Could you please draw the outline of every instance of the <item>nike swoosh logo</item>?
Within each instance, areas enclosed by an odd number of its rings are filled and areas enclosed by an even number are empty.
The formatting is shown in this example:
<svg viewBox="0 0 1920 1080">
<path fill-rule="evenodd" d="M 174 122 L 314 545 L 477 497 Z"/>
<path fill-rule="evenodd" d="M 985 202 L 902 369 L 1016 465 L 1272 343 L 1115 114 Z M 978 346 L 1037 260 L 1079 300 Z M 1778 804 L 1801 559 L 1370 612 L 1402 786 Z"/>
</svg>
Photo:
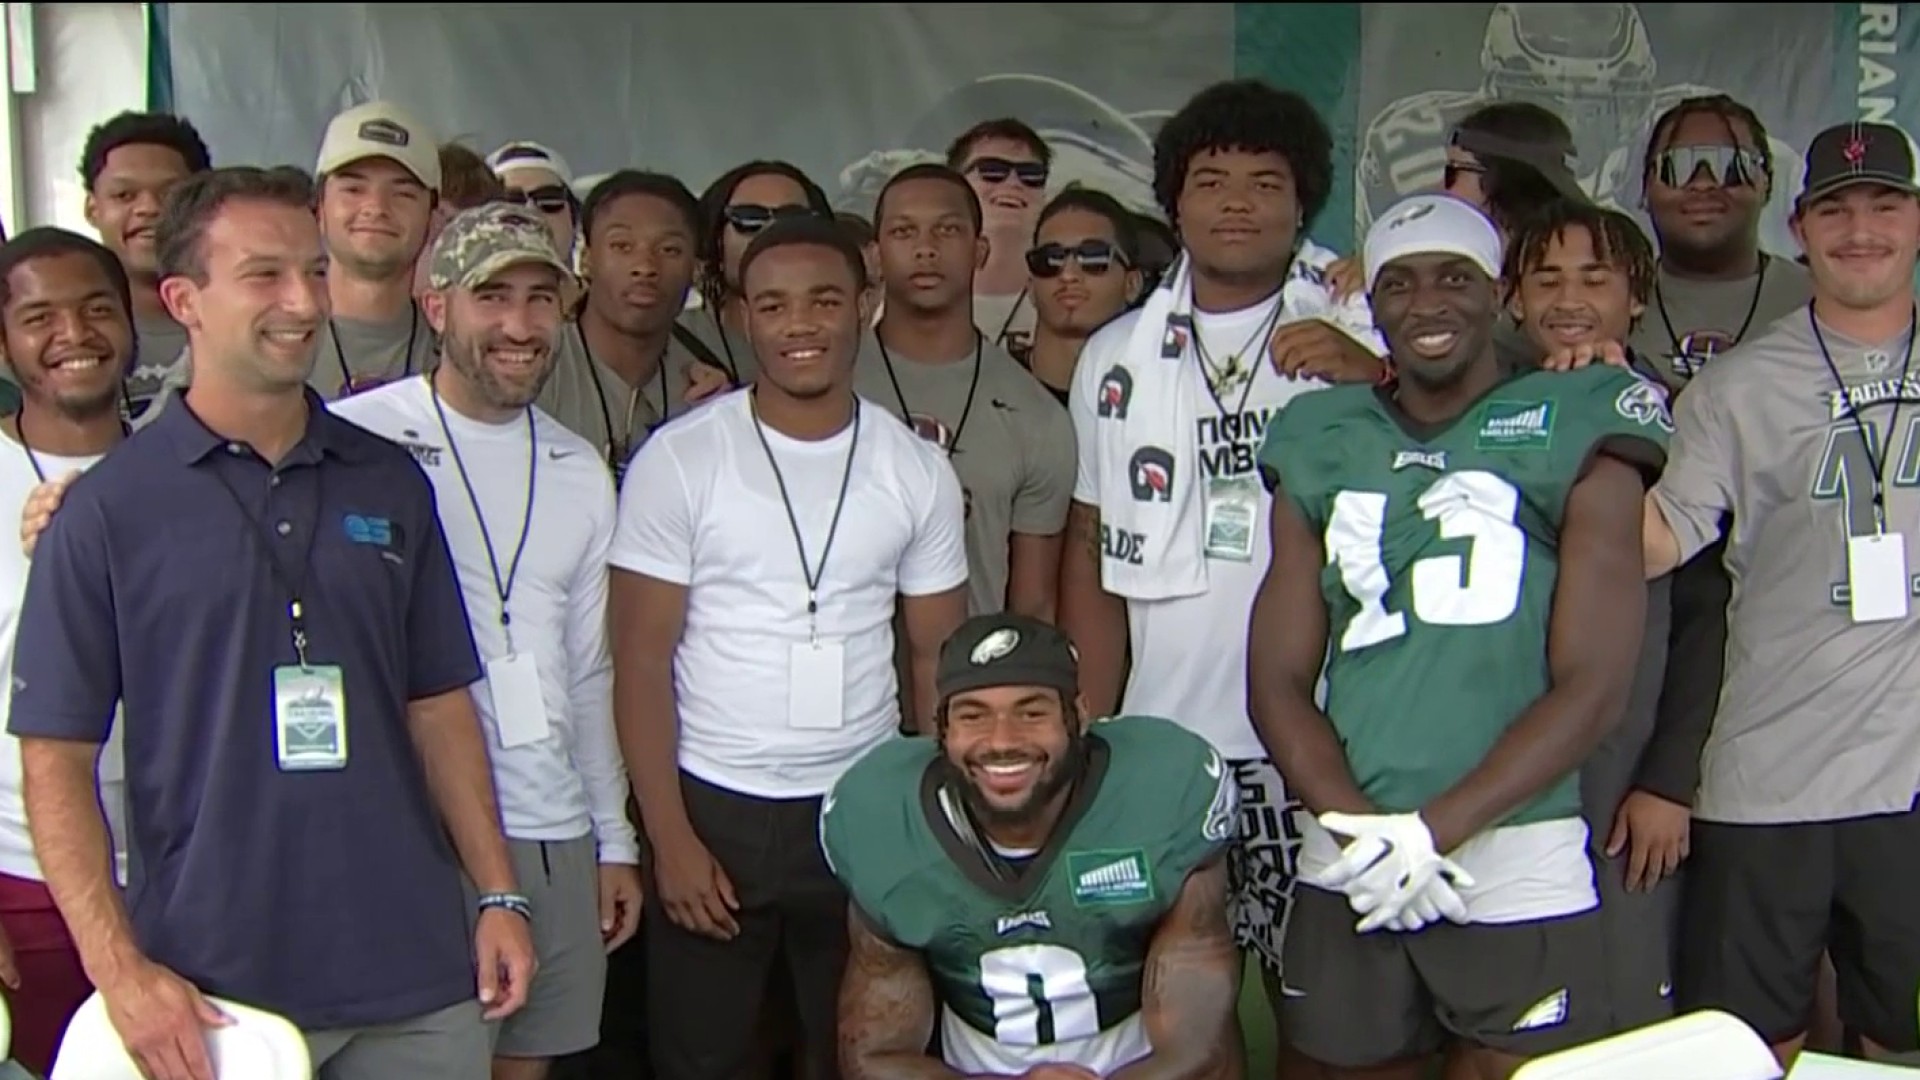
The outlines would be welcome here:
<svg viewBox="0 0 1920 1080">
<path fill-rule="evenodd" d="M 1223 761 L 1217 753 L 1210 754 L 1205 766 L 1205 771 L 1210 778 L 1217 780 L 1221 777 L 1223 770 Z"/>
<path fill-rule="evenodd" d="M 1009 411 L 1019 411 L 1013 406 L 1002 399 L 994 398 L 989 401 L 993 408 Z"/>
<path fill-rule="evenodd" d="M 573 456 L 573 452 L 571 451 L 556 449 L 550 449 L 549 456 L 551 460 L 559 460 Z"/>
</svg>

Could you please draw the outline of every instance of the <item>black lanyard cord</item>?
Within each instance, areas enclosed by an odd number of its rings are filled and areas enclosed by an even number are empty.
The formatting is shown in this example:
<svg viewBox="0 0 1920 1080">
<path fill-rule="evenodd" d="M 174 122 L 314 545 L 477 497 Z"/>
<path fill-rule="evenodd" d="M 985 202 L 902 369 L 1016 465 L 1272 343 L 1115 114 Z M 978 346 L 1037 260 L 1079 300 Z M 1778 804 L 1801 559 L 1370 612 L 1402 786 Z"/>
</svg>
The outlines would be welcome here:
<svg viewBox="0 0 1920 1080">
<path fill-rule="evenodd" d="M 805 541 L 793 502 L 781 471 L 758 415 L 757 397 L 749 396 L 749 408 L 755 431 L 771 468 L 789 523 L 808 593 L 807 606 L 810 640 L 817 641 L 818 593 L 849 495 L 851 476 L 857 452 L 861 418 L 861 409 L 857 397 L 854 402 L 850 444 L 833 513 L 817 566 L 810 563 Z"/>
<path fill-rule="evenodd" d="M 501 569 L 483 510 L 473 486 L 437 391 L 428 376 L 430 396 L 440 425 L 479 528 L 500 608 L 499 623 L 503 630 L 509 657 L 516 653 L 511 628 L 510 601 L 517 575 L 530 535 L 535 502 L 538 454 L 537 431 L 532 407 L 525 409 L 529 442 L 529 466 L 522 529 L 504 576 Z"/>
<path fill-rule="evenodd" d="M 584 330 L 576 321 L 575 330 L 587 363 L 587 370 L 595 392 L 607 437 L 606 449 L 609 465 L 618 471 L 624 468 L 626 451 L 632 441 L 632 419 L 641 391 L 638 385 L 632 388 L 626 413 L 626 437 L 616 439 L 608 400 L 591 347 L 584 335 Z M 660 424 L 672 418 L 666 370 L 672 339 L 670 334 L 662 349 L 657 365 L 657 375 L 661 404 Z"/>
<path fill-rule="evenodd" d="M 323 467 L 317 463 L 314 467 L 314 507 L 309 522 L 309 533 L 295 573 L 282 561 L 272 531 L 251 511 L 239 492 L 216 471 L 212 477 L 226 493 L 251 527 L 251 534 L 257 546 L 267 559 L 270 573 L 287 595 L 293 647 L 300 667 L 304 670 L 311 670 L 307 652 L 309 642 L 305 625 L 304 588 L 311 565 L 317 537 L 320 531 L 320 517 L 324 507 Z"/>
<path fill-rule="evenodd" d="M 968 392 L 958 421 L 951 432 L 948 444 L 944 449 L 950 457 L 958 451 L 960 440 L 971 415 L 980 381 L 985 337 L 976 327 L 976 344 Z M 902 420 L 911 426 L 913 415 L 903 394 L 892 359 L 878 327 L 873 330 L 874 339 L 878 347 L 901 413 Z"/>
<path fill-rule="evenodd" d="M 1771 258 L 1762 252 L 1756 280 L 1747 310 L 1742 322 L 1732 339 L 1732 345 L 1738 345 L 1745 337 L 1756 315 Z M 1668 312 L 1656 272 L 1653 291 L 1656 306 L 1676 358 L 1683 355 L 1683 344 L 1678 335 Z"/>
<path fill-rule="evenodd" d="M 401 378 L 405 378 L 413 373 L 412 365 L 421 310 L 416 302 L 409 301 L 410 315 Z M 342 380 L 342 392 L 350 392 L 353 388 L 354 377 L 341 344 L 337 324 L 329 317 L 328 326 Z"/>
<path fill-rule="evenodd" d="M 20 444 L 39 483 L 44 484 L 49 480 L 34 451 L 28 443 L 24 428 L 25 409 L 15 413 L 14 426 Z M 123 419 L 120 426 L 123 438 L 130 433 L 130 425 Z"/>
<path fill-rule="evenodd" d="M 1852 398 L 1824 339 L 1813 304 L 1807 306 L 1809 324 L 1823 360 L 1834 382 L 1840 401 L 1860 438 L 1871 470 L 1871 497 L 1874 510 L 1876 532 L 1885 534 L 1885 519 L 1884 476 L 1888 455 L 1877 450 L 1870 431 Z M 1894 396 L 1887 429 L 1889 441 L 1895 436 L 1915 349 L 1916 323 L 1920 321 L 1920 306 L 1916 306 L 1910 316 L 1906 345 L 1906 354 L 1901 368 L 1900 389 Z"/>
</svg>

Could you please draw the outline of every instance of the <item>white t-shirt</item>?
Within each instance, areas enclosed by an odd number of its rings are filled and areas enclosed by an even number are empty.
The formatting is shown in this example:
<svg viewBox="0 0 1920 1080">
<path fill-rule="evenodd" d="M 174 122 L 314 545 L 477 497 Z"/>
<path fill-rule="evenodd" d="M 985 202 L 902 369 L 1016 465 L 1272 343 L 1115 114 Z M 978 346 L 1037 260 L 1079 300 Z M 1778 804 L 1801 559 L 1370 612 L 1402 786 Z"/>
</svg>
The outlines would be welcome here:
<svg viewBox="0 0 1920 1080">
<path fill-rule="evenodd" d="M 968 580 L 962 493 L 956 475 L 941 454 L 877 406 L 860 401 L 856 426 L 814 443 L 792 439 L 754 421 L 750 391 L 742 389 L 661 429 L 635 455 L 621 490 L 619 526 L 610 558 L 615 567 L 688 588 L 687 614 L 674 666 L 681 769 L 704 781 L 762 799 L 821 796 L 864 751 L 897 733 L 899 711 L 893 628 L 897 595 L 927 596 L 962 587 Z M 818 574 L 813 632 L 842 651 L 840 726 L 795 727 L 789 701 L 794 651 L 810 644 L 807 575 Z M 837 529 L 832 525 L 844 480 L 845 502 Z M 787 500 L 802 541 L 797 546 Z"/>
<path fill-rule="evenodd" d="M 1264 758 L 1268 755 L 1251 726 L 1246 698 L 1247 633 L 1253 601 L 1271 557 L 1267 522 L 1271 499 L 1259 484 L 1261 494 L 1250 561 L 1210 560 L 1207 592 L 1195 596 L 1153 601 L 1127 601 L 1133 663 L 1121 711 L 1169 718 L 1209 740 L 1229 760 Z M 1217 406 L 1198 360 L 1186 362 L 1195 386 L 1200 474 L 1206 479 L 1257 475 L 1256 458 L 1268 419 L 1295 396 L 1325 386 L 1317 380 L 1289 380 L 1272 370 L 1262 341 L 1239 360 L 1253 369 L 1253 380 L 1232 389 Z M 1130 499 L 1130 491 L 1102 492 L 1099 485 L 1098 386 L 1105 374 L 1124 356 L 1140 313 L 1126 313 L 1093 336 L 1084 348 L 1074 377 L 1082 384 L 1071 395 L 1079 458 L 1074 501 L 1098 507 L 1104 497 Z M 1229 314 L 1194 311 L 1196 330 L 1218 363 L 1253 339 L 1272 314 L 1276 299 Z M 1133 408 L 1152 406 L 1136 399 Z"/>
<path fill-rule="evenodd" d="M 20 744 L 0 722 L 0 873 L 37 881 L 45 880 L 30 840 L 24 809 Z M 15 440 L 0 435 L 0 520 L 19 522 L 30 492 L 42 481 L 33 464 L 50 480 L 91 468 L 102 456 L 63 457 L 35 451 L 33 457 Z M 0 543 L 0 716 L 10 712 L 12 676 L 11 665 L 29 566 L 19 543 Z M 98 771 L 102 807 L 106 812 L 119 881 L 126 881 L 125 779 L 121 717 L 117 714 L 100 753 Z"/>
<path fill-rule="evenodd" d="M 614 492 L 604 460 L 592 446 L 537 408 L 502 425 L 475 421 L 436 401 L 426 378 L 410 378 L 329 404 L 333 413 L 408 448 L 433 484 L 439 517 L 457 571 L 475 643 L 490 678 L 472 694 L 486 733 L 505 833 L 513 839 L 557 841 L 595 835 L 601 862 L 637 864 L 637 838 L 625 813 L 628 785 L 613 726 L 606 614 L 609 546 L 615 521 Z M 537 671 L 540 709 L 513 712 L 503 725 L 501 705 L 514 691 L 496 688 L 495 676 L 510 655 L 530 658 Z M 509 593 L 510 627 L 504 625 L 495 569 Z"/>
</svg>

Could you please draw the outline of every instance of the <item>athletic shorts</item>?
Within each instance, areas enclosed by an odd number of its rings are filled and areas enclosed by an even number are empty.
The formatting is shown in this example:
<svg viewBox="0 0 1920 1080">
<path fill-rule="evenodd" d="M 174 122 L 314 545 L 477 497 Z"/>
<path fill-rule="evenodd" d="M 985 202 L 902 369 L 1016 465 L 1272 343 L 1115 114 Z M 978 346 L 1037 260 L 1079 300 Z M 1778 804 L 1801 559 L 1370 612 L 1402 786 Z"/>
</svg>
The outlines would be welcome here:
<svg viewBox="0 0 1920 1080">
<path fill-rule="evenodd" d="M 1770 1043 L 1785 1043 L 1809 1030 L 1822 951 L 1831 955 L 1837 978 L 1838 1013 L 1844 1025 L 1882 1048 L 1903 1053 L 1920 1049 L 1920 862 L 1920 809 L 1906 812 L 1822 822 L 1746 825 L 1694 821 L 1686 878 L 1677 986 L 1681 1009 L 1719 1008 L 1740 1017 Z"/>
<path fill-rule="evenodd" d="M 1597 910 L 1561 918 L 1518 923 L 1457 925 L 1443 922 L 1412 933 L 1354 932 L 1357 919 L 1344 895 L 1308 885 L 1295 894 L 1287 942 L 1279 1015 L 1288 1043 L 1309 1059 L 1336 1068 L 1374 1068 L 1431 1055 L 1451 1038 L 1529 1059 L 1602 1038 L 1611 1031 L 1613 1009 L 1607 998 L 1605 943 Z"/>
<path fill-rule="evenodd" d="M 1287 795 L 1283 779 L 1270 761 L 1261 758 L 1231 762 L 1239 789 L 1241 816 L 1239 840 L 1227 855 L 1230 884 L 1229 913 L 1238 946 L 1255 954 L 1273 975 L 1281 971 L 1284 939 L 1295 886 L 1297 862 L 1302 839 L 1293 817 L 1302 805 Z"/>
<path fill-rule="evenodd" d="M 547 1059 L 590 1049 L 599 1042 L 602 1006 L 606 991 L 607 958 L 600 930 L 598 858 L 595 838 L 589 836 L 567 841 L 508 840 L 508 848 L 521 891 L 533 905 L 532 935 L 538 966 L 525 1006 L 493 1027 L 496 1057 Z"/>
</svg>

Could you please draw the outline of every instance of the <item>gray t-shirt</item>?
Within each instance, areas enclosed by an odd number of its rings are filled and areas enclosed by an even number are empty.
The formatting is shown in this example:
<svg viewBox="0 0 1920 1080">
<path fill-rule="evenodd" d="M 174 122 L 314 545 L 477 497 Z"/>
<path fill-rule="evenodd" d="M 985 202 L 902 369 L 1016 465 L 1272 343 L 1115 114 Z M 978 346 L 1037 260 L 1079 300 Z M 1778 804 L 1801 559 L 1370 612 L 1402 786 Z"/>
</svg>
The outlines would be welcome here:
<svg viewBox="0 0 1920 1080">
<path fill-rule="evenodd" d="M 759 371 L 759 365 L 750 344 L 742 334 L 724 331 L 714 314 L 707 308 L 684 311 L 677 321 L 707 348 L 713 359 L 726 369 L 736 385 L 744 386 L 752 383 Z"/>
<path fill-rule="evenodd" d="M 434 333 L 417 304 L 412 304 L 395 319 L 376 323 L 335 316 L 323 324 L 317 337 L 314 367 L 307 383 L 326 400 L 340 398 L 350 383 L 355 392 L 430 370 L 438 348 Z"/>
<path fill-rule="evenodd" d="M 136 318 L 135 331 L 137 346 L 137 363 L 124 379 L 125 401 L 130 419 L 140 416 L 160 393 L 168 373 L 187 349 L 187 335 L 185 329 L 170 318 L 163 316 Z"/>
<path fill-rule="evenodd" d="M 1920 370 L 1902 380 L 1907 340 L 1864 344 L 1823 326 L 1821 333 L 1847 392 L 1835 386 L 1804 309 L 1790 313 L 1704 369 L 1678 398 L 1670 462 L 1653 494 L 1686 559 L 1706 546 L 1733 515 L 1726 560 L 1733 587 L 1723 690 L 1702 758 L 1697 817 L 1730 824 L 1803 822 L 1907 811 L 1920 787 L 1920 727 L 1912 717 L 1920 692 L 1920 620 L 1854 623 L 1848 611 L 1848 537 L 1873 534 L 1873 460 L 1885 465 L 1886 528 L 1904 535 L 1908 572 L 1920 566 Z M 1867 455 L 1848 401 L 1857 404 L 1874 446 L 1892 444 L 1889 455 Z"/>
<path fill-rule="evenodd" d="M 979 351 L 978 384 L 974 389 L 975 363 L 971 357 L 944 363 L 924 363 L 892 351 L 891 369 L 873 334 L 865 336 L 855 369 L 855 392 L 907 422 L 919 436 L 947 450 L 966 496 L 970 610 L 975 614 L 999 612 L 1006 605 L 1012 533 L 1051 536 L 1063 530 L 1076 472 L 1076 448 L 1071 420 L 1045 388 L 1002 349 L 989 343 Z"/>
<path fill-rule="evenodd" d="M 1760 272 L 1740 279 L 1706 280 L 1677 277 L 1662 270 L 1657 277 L 1657 293 L 1628 339 L 1633 348 L 1655 365 L 1671 386 L 1680 387 L 1696 375 L 1708 361 L 1731 350 L 1744 336 L 1752 336 L 1811 300 L 1811 283 L 1807 270 L 1791 260 L 1767 256 Z"/>
<path fill-rule="evenodd" d="M 618 475 L 623 474 L 625 462 L 652 431 L 668 420 L 682 415 L 688 408 L 683 397 L 694 355 L 676 338 L 670 342 L 664 362 L 655 376 L 636 389 L 605 363 L 591 354 L 576 323 L 567 323 L 561 330 L 552 373 L 535 404 L 602 452 Z"/>
</svg>

